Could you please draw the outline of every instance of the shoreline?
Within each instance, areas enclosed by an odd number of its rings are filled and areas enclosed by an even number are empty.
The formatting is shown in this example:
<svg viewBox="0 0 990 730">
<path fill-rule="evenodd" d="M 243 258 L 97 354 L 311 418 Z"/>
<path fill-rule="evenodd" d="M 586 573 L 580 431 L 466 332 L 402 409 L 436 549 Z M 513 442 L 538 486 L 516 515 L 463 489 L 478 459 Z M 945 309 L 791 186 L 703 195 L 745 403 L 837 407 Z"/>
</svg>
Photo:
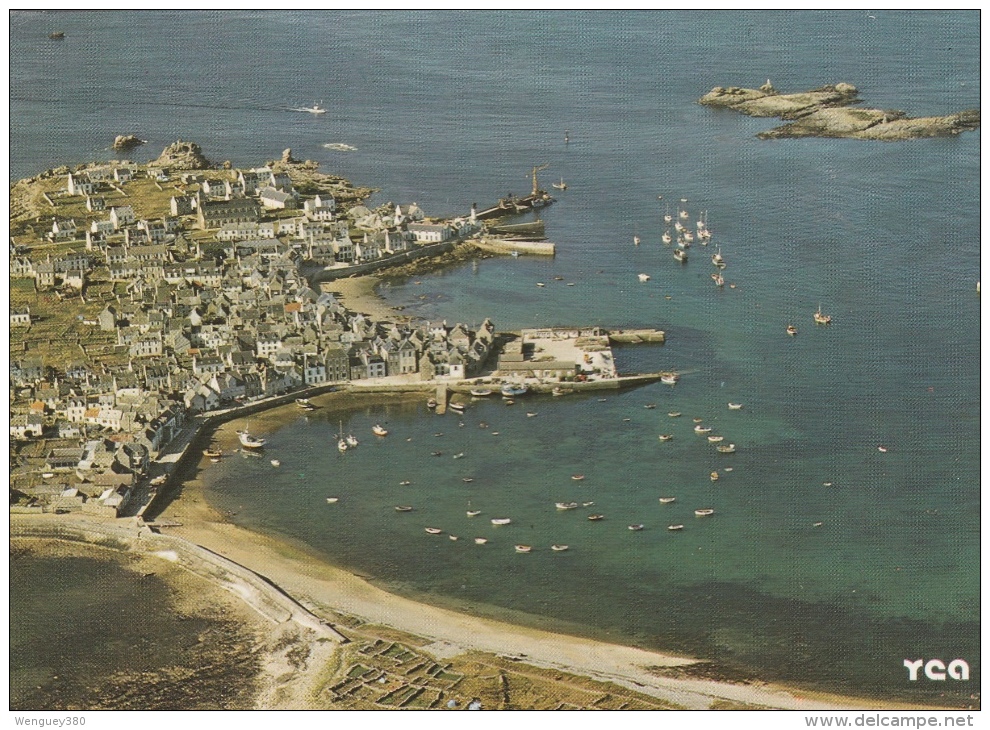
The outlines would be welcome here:
<svg viewBox="0 0 990 730">
<path fill-rule="evenodd" d="M 689 667 L 705 660 L 535 628 L 426 603 L 380 588 L 367 578 L 335 564 L 302 542 L 287 536 L 262 533 L 231 523 L 208 502 L 206 483 L 194 472 L 182 482 L 181 496 L 168 503 L 159 516 L 162 520 L 182 523 L 167 530 L 168 534 L 198 545 L 256 573 L 277 586 L 299 604 L 332 625 L 343 618 L 394 629 L 431 642 L 422 648 L 440 658 L 476 652 L 507 656 L 523 663 L 616 684 L 691 709 L 708 709 L 714 702 L 732 702 L 781 709 L 933 709 L 908 702 L 851 697 L 769 683 L 759 680 L 738 683 L 709 679 L 664 677 L 647 670 L 648 666 L 672 670 Z M 381 399 L 381 394 L 341 392 L 318 397 L 323 407 L 338 410 Z M 269 409 L 263 419 L 254 414 L 263 432 L 278 428 L 297 415 L 290 405 Z M 213 433 L 222 446 L 234 438 L 239 418 L 220 425 Z"/>
</svg>

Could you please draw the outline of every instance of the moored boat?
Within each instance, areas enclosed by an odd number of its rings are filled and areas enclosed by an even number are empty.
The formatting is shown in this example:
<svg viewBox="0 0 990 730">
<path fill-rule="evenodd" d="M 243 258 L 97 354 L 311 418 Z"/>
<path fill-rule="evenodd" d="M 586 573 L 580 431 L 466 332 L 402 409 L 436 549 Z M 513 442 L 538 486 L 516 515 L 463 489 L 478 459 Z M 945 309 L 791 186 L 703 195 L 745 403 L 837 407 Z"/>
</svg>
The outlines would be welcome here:
<svg viewBox="0 0 990 730">
<path fill-rule="evenodd" d="M 432 410 L 436 408 L 437 406 L 437 402 L 434 398 L 430 398 L 427 402 L 427 407 Z"/>
<path fill-rule="evenodd" d="M 743 408 L 743 404 L 739 403 L 733 403 L 729 402 L 727 407 L 731 410 L 738 410 Z"/>
<path fill-rule="evenodd" d="M 712 432 L 712 428 L 699 425 L 694 426 L 694 431 L 699 434 L 704 434 Z"/>
<path fill-rule="evenodd" d="M 658 501 L 662 504 L 668 504 L 672 503 L 676 501 L 676 497 L 660 497 Z"/>
<path fill-rule="evenodd" d="M 682 249 L 679 248 L 674 250 L 673 254 L 675 258 L 682 263 L 686 262 L 688 257 L 686 252 Z"/>
<path fill-rule="evenodd" d="M 433 535 L 441 534 L 442 530 L 440 528 L 426 527 L 428 528 L 424 528 L 426 533 Z"/>
<path fill-rule="evenodd" d="M 471 389 L 470 394 L 474 397 L 486 397 L 492 395 L 493 391 L 489 389 Z"/>
<path fill-rule="evenodd" d="M 222 450 L 219 449 L 215 450 L 208 449 L 204 449 L 202 452 L 204 456 L 212 458 L 220 458 L 222 455 Z"/>
<path fill-rule="evenodd" d="M 448 408 L 456 412 L 463 413 L 465 409 L 464 403 L 456 402 L 448 402 Z"/>
<path fill-rule="evenodd" d="M 396 512 L 409 512 L 413 511 L 413 507 L 406 505 L 401 505 L 394 508 Z"/>
<path fill-rule="evenodd" d="M 509 398 L 526 394 L 528 390 L 527 386 L 523 384 L 511 384 L 507 383 L 502 386 L 500 390 L 502 396 Z"/>
<path fill-rule="evenodd" d="M 668 416 L 672 418 L 679 417 L 683 414 L 680 412 L 668 412 Z"/>
<path fill-rule="evenodd" d="M 664 442 L 671 441 L 673 438 L 673 434 L 662 434 L 658 437 L 660 441 Z"/>
<path fill-rule="evenodd" d="M 651 277 L 647 274 L 643 273 L 639 273 L 638 276 L 639 281 L 644 283 L 650 281 Z"/>
<path fill-rule="evenodd" d="M 556 509 L 563 511 L 575 509 L 579 506 L 577 502 L 555 502 Z"/>
<path fill-rule="evenodd" d="M 660 381 L 664 384 L 673 385 L 677 383 L 680 377 L 675 373 L 669 373 L 661 376 Z"/>
<path fill-rule="evenodd" d="M 698 509 L 694 510 L 694 514 L 699 517 L 710 516 L 714 514 L 715 510 L 710 508 L 704 508 L 702 509 Z"/>
<path fill-rule="evenodd" d="M 474 517 L 481 514 L 481 510 L 467 510 L 465 514 L 469 517 Z"/>
<path fill-rule="evenodd" d="M 334 504 L 338 502 L 340 498 L 336 497 L 327 497 L 325 501 L 329 504 Z"/>
<path fill-rule="evenodd" d="M 385 428 L 378 424 L 376 424 L 372 427 L 372 431 L 374 435 L 383 437 L 388 435 L 388 431 Z"/>
<path fill-rule="evenodd" d="M 720 442 L 724 440 L 724 436 L 708 436 L 707 439 L 709 442 L 716 443 Z"/>
<path fill-rule="evenodd" d="M 503 525 L 507 525 L 511 523 L 511 518 L 495 518 L 491 520 L 491 524 L 498 526 Z"/>
<path fill-rule="evenodd" d="M 684 525 L 682 524 L 673 524 L 668 526 L 668 531 L 680 531 L 684 529 Z"/>
<path fill-rule="evenodd" d="M 452 535 L 448 535 L 449 540 L 451 541 L 455 541 L 459 540 L 459 537 L 451 534 Z"/>
<path fill-rule="evenodd" d="M 265 439 L 255 437 L 246 430 L 241 431 L 237 431 L 237 433 L 241 446 L 247 449 L 260 449 L 264 447 Z"/>
<path fill-rule="evenodd" d="M 571 479 L 575 481 L 580 481 L 584 480 L 585 476 L 582 474 L 574 474 L 576 475 L 572 475 Z"/>
<path fill-rule="evenodd" d="M 641 531 L 645 528 L 643 524 L 634 524 L 628 526 L 628 530 L 633 531 Z"/>
<path fill-rule="evenodd" d="M 718 452 L 728 454 L 735 453 L 736 449 L 735 444 L 730 444 L 726 445 L 720 445 L 716 448 Z"/>
<path fill-rule="evenodd" d="M 793 325 L 788 325 L 786 329 L 787 334 L 791 336 L 795 336 L 798 332 L 797 327 Z"/>
<path fill-rule="evenodd" d="M 348 448 L 348 444 L 344 438 L 339 438 L 337 444 L 338 450 L 342 453 L 346 452 Z"/>
<path fill-rule="evenodd" d="M 529 553 L 533 550 L 532 546 L 518 544 L 513 547 L 517 553 Z"/>
<path fill-rule="evenodd" d="M 551 544 L 551 550 L 555 552 L 561 552 L 569 550 L 569 546 L 565 544 Z"/>
<path fill-rule="evenodd" d="M 475 537 L 474 540 L 475 544 L 480 545 L 484 545 L 488 542 L 488 538 L 479 537 Z"/>
<path fill-rule="evenodd" d="M 273 467 L 279 467 L 281 464 L 280 460 L 276 459 L 272 459 L 270 462 Z"/>
<path fill-rule="evenodd" d="M 818 310 L 814 313 L 813 317 L 816 324 L 822 324 L 826 325 L 831 323 L 831 315 L 826 315 L 821 312 L 821 305 L 819 305 Z"/>
<path fill-rule="evenodd" d="M 348 447 L 353 448 L 358 447 L 359 443 L 358 439 L 352 434 L 348 434 L 345 439 Z"/>
<path fill-rule="evenodd" d="M 718 481 L 719 477 L 719 475 L 717 471 L 712 471 L 710 474 L 710 480 L 713 482 Z"/>
<path fill-rule="evenodd" d="M 600 521 L 604 519 L 604 515 L 600 514 L 595 514 L 587 516 L 588 521 Z"/>
</svg>

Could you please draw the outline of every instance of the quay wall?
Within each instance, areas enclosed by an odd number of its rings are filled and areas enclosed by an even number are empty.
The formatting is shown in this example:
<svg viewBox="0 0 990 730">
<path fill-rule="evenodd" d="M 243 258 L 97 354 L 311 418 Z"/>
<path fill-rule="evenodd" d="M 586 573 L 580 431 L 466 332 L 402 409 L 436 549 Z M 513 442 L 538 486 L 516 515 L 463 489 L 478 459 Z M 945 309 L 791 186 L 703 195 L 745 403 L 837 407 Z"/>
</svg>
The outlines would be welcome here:
<svg viewBox="0 0 990 730">
<path fill-rule="evenodd" d="M 173 562 L 194 573 L 203 577 L 243 600 L 265 618 L 277 625 L 291 620 L 302 627 L 315 631 L 319 636 L 343 643 L 349 640 L 296 602 L 273 583 L 256 573 L 207 549 L 181 538 L 157 533 L 148 525 L 139 520 L 106 522 L 75 520 L 68 522 L 55 519 L 11 519 L 10 538 L 54 539 L 95 544 L 117 549 L 125 549 L 150 555 Z"/>
<path fill-rule="evenodd" d="M 389 256 L 375 261 L 338 268 L 326 267 L 317 270 L 312 279 L 314 283 L 333 281 L 337 279 L 369 274 L 384 268 L 402 265 L 426 257 L 438 256 L 453 250 L 459 241 L 446 241 L 441 243 L 426 244 L 413 249 Z"/>
<path fill-rule="evenodd" d="M 474 242 L 479 248 L 485 250 L 496 253 L 509 253 L 513 251 L 525 254 L 555 256 L 555 244 L 550 242 L 540 241 L 514 241 L 499 239 L 480 239 Z"/>
</svg>

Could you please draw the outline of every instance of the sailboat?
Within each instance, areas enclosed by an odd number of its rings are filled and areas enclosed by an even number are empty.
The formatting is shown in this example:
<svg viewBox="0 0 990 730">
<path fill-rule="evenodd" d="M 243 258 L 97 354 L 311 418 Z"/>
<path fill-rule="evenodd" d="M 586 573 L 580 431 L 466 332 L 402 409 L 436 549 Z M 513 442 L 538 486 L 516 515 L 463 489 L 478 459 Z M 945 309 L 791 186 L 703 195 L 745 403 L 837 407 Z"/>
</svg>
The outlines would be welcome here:
<svg viewBox="0 0 990 730">
<path fill-rule="evenodd" d="M 689 217 L 688 211 L 684 208 L 679 209 L 679 218 L 684 219 L 688 219 Z M 683 204 L 687 203 L 687 198 L 683 198 L 679 201 Z"/>
<path fill-rule="evenodd" d="M 669 229 L 662 234 L 661 239 L 664 244 L 669 244 L 672 242 L 672 238 L 670 234 Z"/>
<path fill-rule="evenodd" d="M 347 441 L 343 435 L 342 422 L 340 420 L 339 427 L 337 446 L 339 451 L 343 453 L 348 449 L 348 445 Z"/>
<path fill-rule="evenodd" d="M 237 432 L 238 437 L 241 444 L 245 449 L 260 449 L 264 447 L 265 439 L 258 438 L 251 435 L 246 424 L 245 429 Z"/>
<path fill-rule="evenodd" d="M 567 185 L 561 176 L 559 183 L 551 183 L 552 187 L 559 190 L 567 190 Z"/>
<path fill-rule="evenodd" d="M 816 324 L 822 324 L 826 325 L 831 323 L 831 315 L 826 315 L 821 312 L 821 305 L 820 303 L 818 309 L 814 316 L 814 320 Z"/>
</svg>

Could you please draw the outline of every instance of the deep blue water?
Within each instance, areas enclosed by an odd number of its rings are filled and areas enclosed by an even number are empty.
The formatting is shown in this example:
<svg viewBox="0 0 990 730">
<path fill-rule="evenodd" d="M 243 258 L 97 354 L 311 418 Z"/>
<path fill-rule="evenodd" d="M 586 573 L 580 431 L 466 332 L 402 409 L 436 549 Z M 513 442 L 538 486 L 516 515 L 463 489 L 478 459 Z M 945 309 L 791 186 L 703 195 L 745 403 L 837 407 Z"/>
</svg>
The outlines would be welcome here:
<svg viewBox="0 0 990 730">
<path fill-rule="evenodd" d="M 216 500 L 250 524 L 297 538 L 399 590 L 488 612 L 521 611 L 525 620 L 712 656 L 765 674 L 890 694 L 930 688 L 909 686 L 901 661 L 906 656 L 979 659 L 980 272 L 980 133 L 892 144 L 822 139 L 761 141 L 754 136 L 775 122 L 702 108 L 695 100 L 715 85 L 758 86 L 768 78 L 783 92 L 843 81 L 855 84 L 867 104 L 925 116 L 980 106 L 978 12 L 841 12 L 397 13 L 14 13 L 11 17 L 11 179 L 59 164 L 106 158 L 114 134 L 134 132 L 150 143 L 129 156 L 148 160 L 177 137 L 198 141 L 211 159 L 251 167 L 292 147 L 294 155 L 381 190 L 374 200 L 415 201 L 430 214 L 455 215 L 509 192 L 526 192 L 530 167 L 549 163 L 543 183 L 563 177 L 570 187 L 542 214 L 557 257 L 489 260 L 389 285 L 382 293 L 415 316 L 477 323 L 489 315 L 502 330 L 543 323 L 658 326 L 669 333 L 665 347 L 622 348 L 619 363 L 625 371 L 673 368 L 689 372 L 674 389 L 658 385 L 599 400 L 474 405 L 460 429 L 449 416 L 440 425 L 422 409 L 389 407 L 303 419 L 269 436 L 286 467 L 274 473 L 265 460 L 226 462 L 215 469 Z M 711 251 L 695 245 L 684 267 L 661 244 L 664 210 L 685 198 L 694 221 L 703 211 L 728 264 L 724 291 L 709 280 Z M 474 551 L 463 512 L 468 500 L 488 513 L 512 511 L 514 532 Z M 720 458 L 690 430 L 691 416 L 704 417 L 740 449 Z M 341 416 L 368 443 L 343 458 L 325 448 Z M 591 499 L 608 518 L 598 525 L 555 512 L 554 500 Z M 689 525 L 673 542 L 656 497 L 676 493 L 678 516 Z M 425 537 L 424 524 L 464 534 L 458 543 Z M 368 428 L 385 419 L 394 434 L 373 445 Z M 810 315 L 819 305 L 834 318 L 831 328 L 815 328 Z M 321 118 L 288 110 L 316 102 L 330 109 Z M 517 540 L 545 548 L 526 557 L 510 551 Z M 714 519 L 696 523 L 689 510 L 711 504 Z M 730 461 L 734 470 L 712 485 L 707 474 Z M 327 514 L 327 489 L 343 496 L 336 513 Z M 551 555 L 546 545 L 569 541 L 571 552 Z M 353 144 L 356 152 L 331 152 L 322 144 Z M 417 512 L 395 515 L 397 503 L 415 503 Z M 641 534 L 626 531 L 629 521 L 648 524 Z M 969 695 L 969 684 L 937 688 Z M 52 30 L 66 31 L 62 43 L 46 40 Z M 465 467 L 484 477 L 461 483 Z M 578 491 L 568 475 L 587 473 Z"/>
</svg>

